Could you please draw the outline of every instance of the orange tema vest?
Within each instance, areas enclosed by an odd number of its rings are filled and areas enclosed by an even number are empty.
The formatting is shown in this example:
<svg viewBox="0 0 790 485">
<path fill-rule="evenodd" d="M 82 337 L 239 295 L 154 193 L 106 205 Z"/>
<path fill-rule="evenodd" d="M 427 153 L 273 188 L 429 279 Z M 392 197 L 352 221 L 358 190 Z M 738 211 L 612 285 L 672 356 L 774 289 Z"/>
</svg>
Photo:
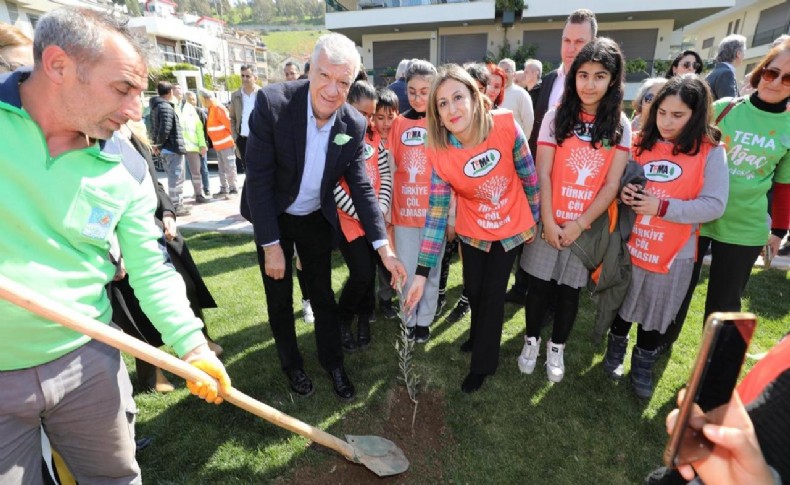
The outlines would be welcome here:
<svg viewBox="0 0 790 485">
<path fill-rule="evenodd" d="M 600 191 L 617 150 L 615 146 L 593 148 L 590 143 L 590 131 L 595 117 L 583 113 L 584 128 L 563 141 L 561 145 L 556 146 L 552 167 L 551 179 L 552 183 L 552 206 L 555 222 L 560 225 L 578 218 L 584 213 Z"/>
<path fill-rule="evenodd" d="M 643 166 L 647 180 L 646 188 L 659 198 L 670 198 L 690 201 L 698 196 L 703 186 L 705 162 L 712 147 L 710 143 L 703 143 L 698 154 L 694 156 L 682 154 L 672 155 L 673 143 L 657 142 L 651 151 L 644 151 L 639 155 L 634 154 L 634 159 Z M 638 215 L 635 222 L 628 244 L 633 264 L 648 271 L 665 274 L 669 272 L 672 262 L 691 236 L 693 224 L 683 224 L 669 221 L 654 215 Z"/>
<path fill-rule="evenodd" d="M 515 142 L 515 127 L 512 113 L 504 112 L 495 115 L 492 131 L 484 142 L 472 148 L 449 148 L 441 151 L 429 150 L 428 155 L 434 169 L 441 178 L 450 184 L 457 195 L 456 218 L 456 230 L 458 234 L 471 238 L 489 241 L 500 241 L 528 230 L 535 224 L 526 196 L 515 168 L 513 149 Z"/>
<path fill-rule="evenodd" d="M 429 204 L 429 197 L 432 168 L 425 151 L 424 143 L 427 135 L 426 124 L 426 118 L 413 120 L 398 116 L 393 123 L 389 138 L 390 149 L 396 166 L 393 176 L 393 195 L 391 213 L 391 218 L 393 225 L 409 227 L 424 227 Z"/>
<path fill-rule="evenodd" d="M 378 197 L 381 182 L 378 169 L 378 163 L 380 138 L 379 135 L 374 133 L 372 137 L 366 133 L 364 151 L 366 172 L 375 193 Z M 360 237 L 366 235 L 360 221 L 350 216 L 338 208 L 338 213 L 341 229 L 347 241 L 350 242 Z M 345 178 L 341 178 L 339 182 L 341 186 L 346 193 L 350 194 L 350 190 Z"/>
</svg>

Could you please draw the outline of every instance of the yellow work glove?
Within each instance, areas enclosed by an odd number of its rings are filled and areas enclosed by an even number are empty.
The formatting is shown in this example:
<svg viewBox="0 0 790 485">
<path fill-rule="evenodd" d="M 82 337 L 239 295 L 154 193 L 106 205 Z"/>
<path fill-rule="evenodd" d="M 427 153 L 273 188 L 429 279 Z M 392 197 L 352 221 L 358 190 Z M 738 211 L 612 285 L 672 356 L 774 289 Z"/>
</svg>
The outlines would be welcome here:
<svg viewBox="0 0 790 485">
<path fill-rule="evenodd" d="M 210 403 L 217 404 L 223 403 L 223 398 L 219 396 L 219 392 L 216 385 L 218 381 L 223 392 L 228 392 L 231 388 L 231 381 L 222 363 L 208 347 L 205 343 L 184 355 L 183 360 L 208 374 L 218 380 L 217 381 L 205 382 L 195 382 L 187 381 L 187 387 L 191 393 Z"/>
</svg>

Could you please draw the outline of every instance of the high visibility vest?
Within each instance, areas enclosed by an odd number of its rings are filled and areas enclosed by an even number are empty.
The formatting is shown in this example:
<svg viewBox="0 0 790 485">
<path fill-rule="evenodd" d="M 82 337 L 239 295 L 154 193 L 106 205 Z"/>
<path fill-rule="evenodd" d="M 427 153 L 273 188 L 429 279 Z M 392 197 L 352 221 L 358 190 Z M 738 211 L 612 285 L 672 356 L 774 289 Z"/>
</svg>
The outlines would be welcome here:
<svg viewBox="0 0 790 485">
<path fill-rule="evenodd" d="M 555 222 L 560 225 L 577 219 L 586 211 L 601 189 L 618 148 L 613 145 L 593 147 L 590 143 L 590 135 L 595 116 L 582 113 L 582 123 L 570 137 L 563 140 L 562 145 L 557 145 L 554 155 L 551 174 L 552 198 L 552 209 Z"/>
<path fill-rule="evenodd" d="M 494 123 L 487 139 L 473 148 L 460 148 L 450 147 L 443 150 L 427 150 L 428 157 L 437 175 L 450 184 L 457 197 L 456 212 L 456 233 L 470 238 L 489 241 L 500 241 L 529 230 L 535 223 L 521 181 L 516 171 L 513 155 L 516 128 L 512 112 L 505 111 L 493 115 Z"/>
<path fill-rule="evenodd" d="M 692 200 L 698 196 L 704 183 L 704 173 L 706 160 L 713 145 L 709 143 L 703 143 L 698 154 L 693 156 L 682 154 L 672 155 L 673 144 L 659 141 L 654 146 L 652 150 L 646 150 L 637 156 L 634 152 L 634 159 L 643 166 L 647 180 L 646 188 L 659 198 L 666 199 Z M 649 271 L 663 274 L 668 273 L 672 262 L 691 236 L 693 225 L 667 221 L 663 218 L 655 215 L 638 215 L 627 245 L 634 265 Z"/>
<path fill-rule="evenodd" d="M 409 227 L 424 227 L 429 205 L 429 197 L 432 168 L 425 151 L 424 143 L 427 135 L 427 123 L 426 118 L 413 120 L 398 116 L 393 123 L 389 138 L 390 150 L 396 165 L 393 175 L 393 193 L 391 215 L 393 225 Z"/>
<path fill-rule="evenodd" d="M 381 183 L 378 164 L 380 137 L 376 132 L 372 136 L 367 132 L 364 142 L 365 169 L 376 196 L 379 194 Z M 338 209 L 338 215 L 341 229 L 347 241 L 350 242 L 366 234 L 360 221 L 350 216 L 342 210 Z M 350 194 L 350 189 L 344 177 L 342 177 L 339 182 L 344 191 Z"/>
<path fill-rule="evenodd" d="M 236 146 L 232 136 L 230 121 L 227 110 L 224 106 L 218 105 L 213 105 L 208 108 L 207 130 L 208 134 L 212 141 L 215 150 L 222 150 Z"/>
</svg>

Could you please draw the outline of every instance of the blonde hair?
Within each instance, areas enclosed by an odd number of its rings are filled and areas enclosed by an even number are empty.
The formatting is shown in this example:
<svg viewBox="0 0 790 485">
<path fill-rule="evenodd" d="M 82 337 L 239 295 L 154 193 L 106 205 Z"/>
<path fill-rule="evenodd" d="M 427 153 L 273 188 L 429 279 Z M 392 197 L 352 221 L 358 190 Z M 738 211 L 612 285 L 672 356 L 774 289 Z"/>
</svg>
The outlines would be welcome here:
<svg viewBox="0 0 790 485">
<path fill-rule="evenodd" d="M 461 67 L 455 64 L 449 64 L 440 68 L 432 83 L 426 112 L 427 122 L 427 134 L 426 147 L 441 150 L 449 148 L 448 141 L 449 130 L 443 125 L 438 110 L 436 93 L 441 85 L 448 80 L 454 80 L 464 85 L 469 92 L 472 102 L 472 129 L 475 136 L 472 144 L 476 145 L 482 143 L 488 136 L 493 126 L 493 120 L 486 105 L 487 99 L 479 92 L 475 80 Z"/>
<path fill-rule="evenodd" d="M 31 46 L 31 53 L 33 41 L 20 29 L 16 26 L 0 22 L 0 50 L 8 47 Z"/>
</svg>

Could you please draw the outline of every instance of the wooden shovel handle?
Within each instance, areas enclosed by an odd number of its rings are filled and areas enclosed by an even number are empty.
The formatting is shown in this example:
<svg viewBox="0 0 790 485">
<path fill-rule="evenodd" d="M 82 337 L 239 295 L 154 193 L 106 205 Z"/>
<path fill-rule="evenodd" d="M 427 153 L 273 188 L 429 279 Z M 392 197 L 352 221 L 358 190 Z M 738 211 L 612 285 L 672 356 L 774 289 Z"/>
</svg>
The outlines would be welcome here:
<svg viewBox="0 0 790 485">
<path fill-rule="evenodd" d="M 189 381 L 207 382 L 214 379 L 203 371 L 175 357 L 110 326 L 81 314 L 58 302 L 54 301 L 0 275 L 0 297 L 39 316 L 58 323 L 175 374 Z M 226 392 L 220 391 L 220 395 L 227 401 L 278 426 L 298 434 L 338 452 L 351 461 L 359 463 L 353 446 L 326 432 L 303 422 L 257 400 L 232 387 Z"/>
</svg>

